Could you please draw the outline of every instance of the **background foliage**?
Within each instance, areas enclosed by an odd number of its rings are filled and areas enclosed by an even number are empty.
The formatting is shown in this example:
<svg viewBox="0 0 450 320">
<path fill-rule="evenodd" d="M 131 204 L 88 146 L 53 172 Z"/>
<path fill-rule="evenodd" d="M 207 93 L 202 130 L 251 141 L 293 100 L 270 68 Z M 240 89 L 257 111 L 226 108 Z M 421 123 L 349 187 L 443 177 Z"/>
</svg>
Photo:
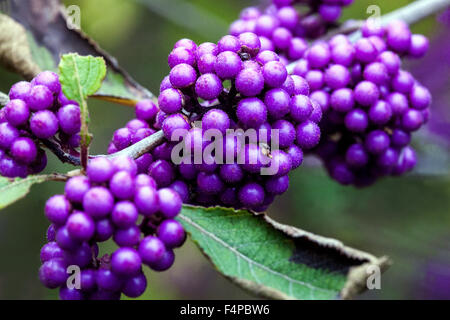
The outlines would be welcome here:
<svg viewBox="0 0 450 320">
<path fill-rule="evenodd" d="M 422 165 L 415 172 L 432 173 L 425 178 L 416 174 L 401 178 L 388 178 L 365 190 L 343 187 L 328 178 L 321 168 L 303 166 L 294 173 L 290 190 L 271 207 L 268 214 L 281 222 L 323 235 L 339 239 L 347 244 L 379 255 L 388 254 L 395 263 L 382 277 L 382 290 L 364 293 L 360 299 L 382 299 L 433 298 L 435 278 L 439 276 L 450 278 L 450 214 L 449 135 L 442 136 L 450 122 L 449 96 L 450 48 L 446 27 L 437 23 L 433 16 L 415 26 L 413 30 L 430 36 L 433 44 L 431 52 L 425 59 L 410 65 L 417 76 L 433 92 L 435 114 L 425 138 L 430 143 L 420 147 L 419 161 Z M 198 42 L 218 40 L 226 31 L 227 25 L 236 18 L 242 8 L 261 1 L 157 0 L 67 0 L 65 5 L 80 5 L 82 28 L 120 61 L 121 65 L 143 85 L 157 94 L 160 80 L 168 73 L 167 56 L 175 41 L 182 37 L 188 37 Z M 53 299 L 56 293 L 43 288 L 38 281 L 39 251 L 45 240 L 46 220 L 43 214 L 43 204 L 50 195 L 63 191 L 63 184 L 54 182 L 35 187 L 27 198 L 6 209 L 0 216 L 0 299 Z M 191 299 L 252 298 L 219 275 L 189 241 L 178 253 L 175 266 L 163 274 L 149 273 L 149 288 L 142 298 L 170 299 L 187 298 Z M 89 103 L 91 117 L 90 130 L 95 136 L 91 153 L 104 153 L 113 131 L 133 117 L 133 109 L 91 99 Z M 374 0 L 358 0 L 345 13 L 342 19 L 366 17 L 366 9 Z M 0 68 L 0 91 L 6 92 L 12 84 L 20 78 Z M 378 1 L 383 14 L 412 1 L 399 0 L 395 1 Z M 63 172 L 72 169 L 50 156 L 49 170 Z M 206 33 L 195 17 L 205 15 L 217 23 L 209 24 Z M 194 25 L 186 26 L 184 21 L 192 21 Z M 179 10 L 170 10 L 173 4 Z"/>
</svg>

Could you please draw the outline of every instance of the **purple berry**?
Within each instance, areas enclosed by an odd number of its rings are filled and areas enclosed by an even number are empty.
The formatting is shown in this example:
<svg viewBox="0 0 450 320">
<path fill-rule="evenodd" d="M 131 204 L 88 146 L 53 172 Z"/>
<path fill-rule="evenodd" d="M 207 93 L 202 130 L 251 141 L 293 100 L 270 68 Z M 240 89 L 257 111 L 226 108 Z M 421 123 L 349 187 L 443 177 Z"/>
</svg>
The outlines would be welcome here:
<svg viewBox="0 0 450 320">
<path fill-rule="evenodd" d="M 159 210 L 166 218 L 171 218 L 175 217 L 179 213 L 181 209 L 182 203 L 180 196 L 174 191 L 168 188 L 165 188 L 158 190 Z"/>
<path fill-rule="evenodd" d="M 12 157 L 18 162 L 26 164 L 30 164 L 36 160 L 37 154 L 37 149 L 36 145 L 33 140 L 29 138 L 23 137 L 25 138 L 19 138 L 14 141 L 11 146 L 10 152 Z"/>
<path fill-rule="evenodd" d="M 58 120 L 54 113 L 48 110 L 42 110 L 44 111 L 39 111 L 34 114 L 31 118 L 30 123 L 30 128 L 33 134 L 39 138 L 45 139 L 49 138 L 53 136 L 57 133 L 59 126 Z"/>
<path fill-rule="evenodd" d="M 6 118 L 9 123 L 14 126 L 19 126 L 24 124 L 27 122 L 30 115 L 30 112 L 27 105 L 26 104 L 23 100 L 15 99 L 14 100 L 10 100 L 6 105 L 4 110 Z"/>
<path fill-rule="evenodd" d="M 87 170 L 87 175 L 90 181 L 97 183 L 101 183 L 109 181 L 114 173 L 114 168 L 110 160 L 103 157 L 99 157 L 91 160 L 88 165 Z"/>
<path fill-rule="evenodd" d="M 37 85 L 32 88 L 28 97 L 26 101 L 29 108 L 34 111 L 44 110 L 49 108 L 52 106 L 54 98 L 52 93 L 48 87 L 40 85 Z"/>
<path fill-rule="evenodd" d="M 201 98 L 205 100 L 212 100 L 218 98 L 223 89 L 222 81 L 220 80 L 218 76 L 212 73 L 208 73 L 200 76 L 197 80 L 195 86 L 195 91 L 197 95 Z"/>
<path fill-rule="evenodd" d="M 137 275 L 141 269 L 142 261 L 138 253 L 135 249 L 131 248 L 120 248 L 113 253 L 111 257 L 111 268 L 114 273 L 119 275 L 130 276 Z"/>
<path fill-rule="evenodd" d="M 71 135 L 78 133 L 80 130 L 81 126 L 80 109 L 78 105 L 68 104 L 63 107 L 59 109 L 57 115 L 59 123 L 60 129 L 65 133 Z"/>
<path fill-rule="evenodd" d="M 114 204 L 114 199 L 112 195 L 109 190 L 104 187 L 93 187 L 84 195 L 83 200 L 83 207 L 87 214 L 91 215 L 95 219 L 99 219 L 105 217 L 112 211 Z"/>
<path fill-rule="evenodd" d="M 171 248 L 180 247 L 184 243 L 186 236 L 185 232 L 182 225 L 178 221 L 171 219 L 169 219 L 162 222 L 159 226 L 157 230 L 157 235 L 160 240 L 165 244 L 166 248 Z"/>
<path fill-rule="evenodd" d="M 237 76 L 235 82 L 236 88 L 238 92 L 245 96 L 250 97 L 255 96 L 261 93 L 264 88 L 264 78 L 262 74 L 259 70 L 249 69 L 251 68 L 246 68 L 241 71 Z"/>
<path fill-rule="evenodd" d="M 82 212 L 76 212 L 69 216 L 66 224 L 70 237 L 77 240 L 82 241 L 87 241 L 91 239 L 94 234 L 95 230 L 95 224 L 92 218 L 88 215 Z"/>
<path fill-rule="evenodd" d="M 59 226 L 65 224 L 68 217 L 72 208 L 70 202 L 62 195 L 56 195 L 48 199 L 45 205 L 45 214 L 48 220 L 54 224 Z"/>
</svg>

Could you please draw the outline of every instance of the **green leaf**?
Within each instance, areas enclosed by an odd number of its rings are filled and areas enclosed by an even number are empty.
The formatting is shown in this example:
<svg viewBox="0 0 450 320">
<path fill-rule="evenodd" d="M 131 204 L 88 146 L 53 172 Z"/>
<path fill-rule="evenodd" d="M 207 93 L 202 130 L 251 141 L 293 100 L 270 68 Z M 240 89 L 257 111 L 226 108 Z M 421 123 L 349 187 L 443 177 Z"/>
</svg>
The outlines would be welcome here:
<svg viewBox="0 0 450 320">
<path fill-rule="evenodd" d="M 32 57 L 35 63 L 43 70 L 49 70 L 57 72 L 57 64 L 53 58 L 51 52 L 45 47 L 38 44 L 31 33 L 28 30 L 27 37 Z"/>
<path fill-rule="evenodd" d="M 341 242 L 312 234 L 293 227 L 282 225 L 270 219 L 266 215 L 217 207 L 211 208 L 195 207 L 186 205 L 178 218 L 192 238 L 218 271 L 235 283 L 254 294 L 268 298 L 283 299 L 321 299 L 350 298 L 360 292 L 365 290 L 367 277 L 371 274 L 366 272 L 368 266 L 374 265 L 383 270 L 389 265 L 387 258 L 377 258 L 372 255 L 344 246 Z"/>
<path fill-rule="evenodd" d="M 0 176 L 0 193 L 1 195 L 0 200 L 0 210 L 21 199 L 27 195 L 32 185 L 41 183 L 49 180 L 49 176 L 43 175 L 37 176 L 31 176 L 25 179 L 21 179 L 11 180 Z"/>
<path fill-rule="evenodd" d="M 60 79 L 63 92 L 69 100 L 74 100 L 78 102 L 80 106 L 81 120 L 81 128 L 80 132 L 81 142 L 81 162 L 84 168 L 87 165 L 88 149 L 91 139 L 88 131 L 89 115 L 88 108 L 86 100 L 88 96 L 92 95 L 99 90 L 107 71 L 105 62 L 102 57 L 85 56 L 81 56 L 75 53 L 71 53 L 62 56 L 59 66 Z"/>
<path fill-rule="evenodd" d="M 102 82 L 106 75 L 106 65 L 103 57 L 81 56 L 75 53 L 71 53 L 62 56 L 59 66 L 60 78 L 62 89 L 68 99 L 77 101 L 80 105 L 83 104 L 88 96 L 92 95 L 100 89 Z"/>
</svg>

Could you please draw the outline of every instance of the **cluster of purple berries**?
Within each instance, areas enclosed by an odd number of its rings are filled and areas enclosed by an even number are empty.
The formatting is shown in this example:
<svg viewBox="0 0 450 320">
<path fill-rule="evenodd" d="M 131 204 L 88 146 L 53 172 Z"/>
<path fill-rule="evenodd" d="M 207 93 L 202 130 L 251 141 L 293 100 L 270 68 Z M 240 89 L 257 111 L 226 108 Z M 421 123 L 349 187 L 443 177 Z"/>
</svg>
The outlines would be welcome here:
<svg viewBox="0 0 450 320">
<path fill-rule="evenodd" d="M 73 151 L 79 146 L 80 116 L 80 110 L 78 104 L 67 99 L 61 90 L 61 86 L 58 75 L 48 70 L 39 74 L 30 82 L 22 81 L 15 84 L 11 87 L 9 94 L 10 102 L 0 110 L 0 175 L 8 178 L 23 177 L 41 172 L 45 168 L 47 161 L 46 154 L 42 148 L 40 139 L 56 139 L 63 148 Z"/>
<path fill-rule="evenodd" d="M 315 151 L 323 160 L 331 176 L 340 183 L 362 186 L 372 184 L 379 176 L 400 175 L 410 170 L 416 165 L 416 156 L 414 150 L 410 147 L 411 133 L 419 129 L 428 119 L 431 100 L 430 92 L 413 78 L 412 74 L 401 69 L 401 55 L 416 58 L 423 56 L 428 48 L 428 41 L 423 35 L 412 35 L 407 25 L 402 22 L 394 22 L 386 27 L 380 27 L 368 21 L 361 30 L 364 37 L 352 44 L 345 35 L 337 35 L 328 42 L 320 42 L 311 46 L 295 67 L 293 73 L 305 77 L 312 91 L 310 98 L 320 104 L 324 113 L 324 118 L 320 125 L 323 137 L 319 146 Z"/>
<path fill-rule="evenodd" d="M 149 101 L 141 101 L 136 107 L 136 119 L 130 123 L 146 123 L 144 130 L 149 133 L 161 128 L 167 140 L 147 155 L 148 174 L 154 179 L 159 187 L 171 187 L 179 193 L 184 202 L 203 205 L 223 205 L 228 207 L 245 208 L 260 211 L 265 210 L 273 201 L 275 196 L 285 192 L 289 185 L 288 173 L 303 162 L 303 152 L 316 146 L 320 139 L 320 130 L 317 123 L 321 120 L 322 112 L 319 104 L 308 98 L 309 88 L 305 79 L 297 75 L 290 76 L 280 58 L 274 51 L 262 50 L 259 37 L 253 33 L 243 33 L 238 37 L 226 35 L 217 43 L 204 43 L 197 46 L 192 40 L 184 39 L 177 42 L 168 59 L 171 72 L 161 83 L 159 102 L 160 111 Z M 116 131 L 110 149 L 110 153 L 128 145 L 129 138 L 122 144 L 122 136 L 133 136 L 130 124 Z M 186 152 L 177 164 L 172 157 L 173 147 L 179 143 L 172 138 L 177 130 L 184 130 L 183 140 Z M 252 141 L 241 140 L 236 132 L 227 131 L 240 129 L 256 131 L 256 139 Z M 206 154 L 205 150 L 213 144 L 223 151 L 220 158 L 217 153 Z M 220 134 L 221 141 L 209 140 L 206 134 L 210 129 Z M 276 131 L 278 135 L 279 145 L 274 148 L 268 147 Z M 261 168 L 276 168 L 274 172 L 261 176 Z M 201 154 L 201 159 L 196 160 L 196 154 Z M 135 141 L 144 135 L 139 134 Z"/>
<path fill-rule="evenodd" d="M 186 236 L 182 225 L 174 219 L 181 210 L 182 201 L 178 194 L 170 188 L 157 188 L 155 180 L 145 174 L 138 174 L 137 164 L 129 157 L 118 157 L 111 160 L 102 157 L 91 160 L 87 168 L 87 176 L 77 176 L 70 179 L 65 186 L 65 194 L 52 196 L 45 205 L 45 215 L 52 224 L 47 233 L 48 243 L 43 246 L 40 254 L 42 265 L 39 271 L 40 280 L 48 288 L 60 288 L 60 298 L 64 300 L 99 299 L 104 300 L 120 298 L 121 292 L 129 297 L 138 297 L 146 290 L 147 282 L 142 270 L 142 263 L 148 266 L 154 271 L 166 271 L 173 263 L 175 258 L 173 250 L 183 244 Z M 97 243 L 106 241 L 112 238 L 119 248 L 112 254 L 98 258 L 99 248 Z M 78 289 L 67 285 L 68 274 L 66 269 L 70 266 L 78 266 L 81 271 Z"/>
<path fill-rule="evenodd" d="M 248 7 L 241 12 L 240 19 L 234 22 L 231 26 L 229 32 L 232 35 L 237 36 L 246 32 L 254 32 L 259 36 L 264 50 L 270 50 L 278 52 L 284 61 L 288 60 L 292 61 L 300 59 L 308 46 L 306 39 L 311 39 L 316 38 L 324 34 L 329 28 L 334 26 L 341 15 L 342 7 L 350 5 L 354 0 L 324 0 L 312 1 L 306 0 L 302 1 L 292 0 L 272 0 L 272 4 L 263 11 L 255 7 Z"/>
</svg>

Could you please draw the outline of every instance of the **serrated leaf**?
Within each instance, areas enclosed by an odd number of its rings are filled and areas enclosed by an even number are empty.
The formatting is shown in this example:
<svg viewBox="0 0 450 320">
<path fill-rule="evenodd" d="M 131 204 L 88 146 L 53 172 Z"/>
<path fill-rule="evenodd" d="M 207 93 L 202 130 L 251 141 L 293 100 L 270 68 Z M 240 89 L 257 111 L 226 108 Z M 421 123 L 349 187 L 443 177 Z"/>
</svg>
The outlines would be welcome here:
<svg viewBox="0 0 450 320">
<path fill-rule="evenodd" d="M 263 214 L 257 214 L 242 210 L 237 211 L 221 207 L 207 208 L 185 205 L 178 218 L 192 238 L 217 269 L 221 273 L 243 288 L 259 296 L 277 299 L 321 299 L 350 298 L 361 291 L 365 290 L 366 280 L 370 274 L 366 272 L 367 267 L 375 265 L 382 270 L 388 266 L 387 258 L 379 259 L 372 255 L 345 246 L 339 241 L 315 235 L 290 226 L 279 224 Z"/>
<path fill-rule="evenodd" d="M 21 179 L 11 180 L 0 176 L 0 193 L 1 195 L 0 200 L 0 210 L 21 199 L 27 195 L 32 185 L 41 183 L 49 180 L 49 176 L 43 175 L 37 176 L 31 176 L 25 179 Z"/>
<path fill-rule="evenodd" d="M 101 86 L 102 82 L 106 75 L 106 65 L 103 57 L 81 56 L 75 53 L 62 55 L 59 66 L 60 80 L 62 87 L 62 91 L 69 100 L 74 100 L 78 102 L 80 106 L 81 122 L 81 128 L 80 132 L 81 140 L 81 162 L 84 168 L 87 165 L 88 147 L 90 143 L 91 137 L 88 131 L 89 114 L 86 101 L 87 97 L 95 93 Z"/>
<path fill-rule="evenodd" d="M 8 14 L 20 28 L 15 27 L 13 35 L 8 28 L 2 27 L 2 34 L 7 35 L 12 34 L 11 38 L 6 36 L 6 41 L 1 41 L 4 47 L 10 44 L 20 44 L 22 50 L 15 50 L 15 54 L 7 62 L 0 58 L 0 62 L 29 80 L 42 70 L 46 70 L 59 64 L 60 56 L 67 53 L 76 52 L 86 55 L 99 56 L 104 57 L 108 71 L 108 75 L 100 89 L 95 93 L 94 97 L 126 105 L 133 106 L 141 99 L 155 99 L 154 95 L 148 90 L 135 81 L 126 71 L 122 69 L 115 58 L 102 49 L 99 45 L 80 30 L 75 28 L 69 28 L 64 7 L 59 0 L 28 0 L 26 6 L 19 0 L 8 0 L 9 6 Z M 21 53 L 18 57 L 17 52 Z"/>
<path fill-rule="evenodd" d="M 60 80 L 62 85 L 62 89 L 64 93 L 69 100 L 74 100 L 81 104 L 85 101 L 87 97 L 98 91 L 101 86 L 102 82 L 106 75 L 106 66 L 103 57 L 81 56 L 75 53 L 71 53 L 62 56 L 59 66 Z"/>
</svg>

